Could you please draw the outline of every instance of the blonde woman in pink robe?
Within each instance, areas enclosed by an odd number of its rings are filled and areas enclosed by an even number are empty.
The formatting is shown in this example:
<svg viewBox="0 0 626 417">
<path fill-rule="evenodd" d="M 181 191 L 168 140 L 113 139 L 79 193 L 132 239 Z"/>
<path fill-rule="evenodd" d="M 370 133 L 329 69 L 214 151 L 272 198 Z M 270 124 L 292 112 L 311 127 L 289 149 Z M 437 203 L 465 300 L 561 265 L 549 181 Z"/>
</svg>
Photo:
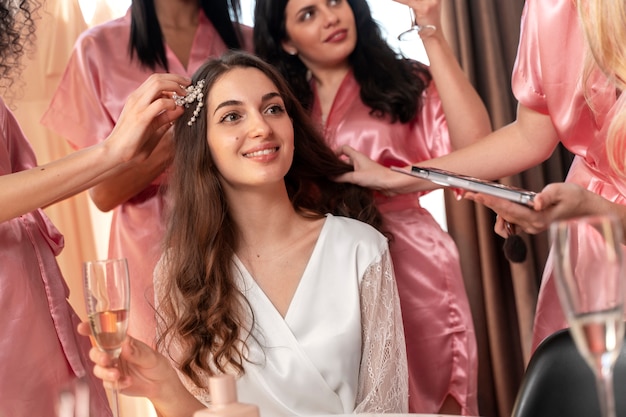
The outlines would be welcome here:
<svg viewBox="0 0 626 417">
<path fill-rule="evenodd" d="M 536 196 L 533 210 L 486 195 L 471 195 L 473 199 L 489 206 L 499 214 L 495 230 L 505 237 L 505 220 L 518 225 L 526 232 L 537 233 L 546 229 L 553 220 L 591 214 L 611 212 L 618 214 L 626 225 L 626 183 L 624 175 L 624 145 L 619 141 L 615 142 L 609 133 L 615 117 L 623 107 L 623 78 L 606 76 L 619 71 L 618 67 L 598 66 L 591 60 L 577 12 L 577 4 L 584 10 L 594 0 L 527 0 L 522 17 L 520 40 L 512 82 L 513 91 L 519 102 L 516 120 L 476 144 L 436 160 L 428 161 L 429 165 L 487 179 L 494 179 L 522 172 L 547 159 L 561 142 L 575 157 L 564 183 L 550 184 Z M 345 153 L 355 162 L 356 173 L 342 179 L 389 192 L 415 192 L 432 186 L 374 164 L 354 149 L 344 148 Z M 532 351 L 548 335 L 567 326 L 557 295 L 553 275 L 553 264 L 550 256 L 543 273 L 534 321 Z M 623 10 L 597 14 L 619 21 L 610 32 L 611 42 L 604 42 L 605 64 L 616 57 L 624 57 L 613 49 L 621 47 L 612 40 L 624 26 Z M 607 0 L 596 5 L 620 9 L 618 0 Z M 604 28 L 603 24 L 593 23 L 593 29 Z M 586 18 L 589 11 L 583 11 Z"/>
<path fill-rule="evenodd" d="M 458 64 L 441 31 L 436 29 L 421 37 L 430 59 L 430 67 L 398 57 L 385 42 L 365 0 L 256 0 L 254 42 L 258 54 L 281 69 L 324 133 L 327 141 L 334 148 L 349 144 L 384 166 L 404 165 L 437 157 L 473 142 L 490 131 L 490 123 L 485 107 Z M 477 383 L 478 359 L 472 316 L 460 266 L 458 251 L 453 239 L 441 228 L 429 212 L 420 206 L 419 199 L 423 192 L 392 196 L 379 194 L 376 202 L 391 236 L 390 251 L 395 268 L 403 316 L 409 369 L 409 408 L 410 412 L 477 415 Z M 440 1 L 415 0 L 406 2 L 413 7 L 422 24 L 440 27 Z"/>
<path fill-rule="evenodd" d="M 238 0 L 212 0 L 192 1 L 178 0 L 134 0 L 126 16 L 94 27 L 82 34 L 76 44 L 64 75 L 47 111 L 41 122 L 66 139 L 77 149 L 96 144 L 114 128 L 126 97 L 153 72 L 168 72 L 190 76 L 207 58 L 220 55 L 230 48 L 250 48 L 251 30 L 230 22 L 229 11 L 238 11 Z M 154 267 L 161 254 L 161 242 L 164 230 L 163 216 L 164 202 L 161 188 L 166 182 L 166 172 L 172 157 L 171 131 L 169 132 L 148 161 L 90 189 L 90 196 L 101 211 L 113 210 L 113 214 L 109 241 L 109 257 L 127 257 L 131 278 L 131 301 L 129 329 L 134 336 L 150 345 L 154 344 L 155 328 L 154 294 L 152 287 L 152 276 Z M 135 28 L 131 33 L 131 22 Z"/>
<path fill-rule="evenodd" d="M 3 310 L 0 321 L 3 336 L 0 342 L 0 417 L 54 416 L 59 389 L 79 377 L 84 377 L 90 389 L 90 416 L 95 417 L 110 417 L 111 413 L 103 387 L 92 375 L 88 358 L 89 340 L 77 336 L 75 329 L 80 320 L 68 301 L 68 290 L 55 258 L 63 248 L 63 237 L 43 212 L 41 208 L 78 193 L 111 176 L 118 170 L 145 160 L 172 121 L 182 113 L 171 98 L 172 93 L 183 94 L 189 80 L 180 76 L 164 74 L 153 76 L 130 95 L 116 129 L 100 144 L 38 167 L 35 155 L 13 114 L 0 99 L 0 185 L 3 200 L 0 207 L 0 304 Z M 3 89 L 13 81 L 13 69 L 18 66 L 20 57 L 32 45 L 26 29 L 33 28 L 32 14 L 40 7 L 38 2 L 0 0 L 0 7 L 0 78 Z"/>
</svg>

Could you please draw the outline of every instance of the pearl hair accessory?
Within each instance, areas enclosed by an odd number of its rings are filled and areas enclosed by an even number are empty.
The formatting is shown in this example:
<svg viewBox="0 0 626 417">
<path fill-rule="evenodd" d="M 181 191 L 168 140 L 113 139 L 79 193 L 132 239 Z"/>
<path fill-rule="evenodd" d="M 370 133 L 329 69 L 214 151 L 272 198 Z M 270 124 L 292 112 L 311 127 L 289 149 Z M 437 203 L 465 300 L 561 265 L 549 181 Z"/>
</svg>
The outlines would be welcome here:
<svg viewBox="0 0 626 417">
<path fill-rule="evenodd" d="M 187 123 L 189 127 L 196 121 L 197 117 L 201 110 L 204 104 L 203 99 L 204 98 L 203 89 L 206 81 L 202 79 L 198 81 L 195 85 L 191 85 L 186 88 L 187 95 L 181 96 L 175 93 L 172 96 L 177 106 L 185 106 L 187 109 L 192 102 L 197 101 L 196 107 L 194 110 L 193 115 Z"/>
</svg>

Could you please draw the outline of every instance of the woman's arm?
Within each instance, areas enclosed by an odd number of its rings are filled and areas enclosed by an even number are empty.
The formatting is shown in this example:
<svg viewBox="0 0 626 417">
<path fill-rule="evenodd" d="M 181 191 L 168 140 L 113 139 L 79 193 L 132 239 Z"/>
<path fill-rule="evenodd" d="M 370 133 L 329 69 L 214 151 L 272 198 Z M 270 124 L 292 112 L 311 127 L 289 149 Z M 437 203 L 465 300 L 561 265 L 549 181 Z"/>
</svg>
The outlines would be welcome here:
<svg viewBox="0 0 626 417">
<path fill-rule="evenodd" d="M 152 153 L 144 161 L 135 161 L 127 165 L 126 169 L 100 182 L 89 190 L 90 196 L 96 206 L 100 210 L 105 212 L 110 210 L 125 202 L 142 191 L 167 170 L 170 165 L 173 158 L 173 139 L 172 141 L 173 130 L 169 129 L 165 133 L 156 146 Z"/>
<path fill-rule="evenodd" d="M 0 222 L 7 220 L 64 199 L 89 188 L 101 181 L 147 159 L 150 155 L 161 137 L 170 126 L 171 122 L 181 115 L 183 110 L 177 107 L 171 97 L 171 93 L 186 94 L 182 85 L 189 85 L 189 80 L 185 77 L 169 74 L 158 74 L 150 77 L 134 92 L 129 96 L 119 121 L 107 139 L 101 143 L 74 153 L 53 162 L 27 170 L 6 175 L 0 177 L 0 187 L 3 191 L 3 202 L 0 206 Z"/>
<path fill-rule="evenodd" d="M 558 136 L 549 116 L 519 105 L 516 120 L 508 125 L 497 130 L 475 143 L 446 155 L 433 159 L 416 163 L 416 165 L 429 166 L 488 180 L 493 180 L 519 173 L 544 161 L 551 155 L 559 142 Z M 339 151 L 349 157 L 356 169 L 337 178 L 336 181 L 351 182 L 389 194 L 407 193 L 436 188 L 432 183 L 402 174 L 383 167 L 352 148 L 345 146 Z"/>
<path fill-rule="evenodd" d="M 441 0 L 395 0 L 412 8 L 416 17 L 417 22 L 421 25 L 434 25 L 437 29 L 432 34 L 424 35 L 422 41 L 429 60 L 429 68 L 441 100 L 448 127 L 453 148 L 458 149 L 473 143 L 487 135 L 492 130 L 489 115 L 482 100 L 459 64 L 441 29 Z"/>
<path fill-rule="evenodd" d="M 355 413 L 408 413 L 408 367 L 406 359 L 406 348 L 398 293 L 395 280 L 392 262 L 387 249 L 379 261 L 369 266 L 362 280 L 361 288 L 362 353 L 356 402 Z"/>
</svg>

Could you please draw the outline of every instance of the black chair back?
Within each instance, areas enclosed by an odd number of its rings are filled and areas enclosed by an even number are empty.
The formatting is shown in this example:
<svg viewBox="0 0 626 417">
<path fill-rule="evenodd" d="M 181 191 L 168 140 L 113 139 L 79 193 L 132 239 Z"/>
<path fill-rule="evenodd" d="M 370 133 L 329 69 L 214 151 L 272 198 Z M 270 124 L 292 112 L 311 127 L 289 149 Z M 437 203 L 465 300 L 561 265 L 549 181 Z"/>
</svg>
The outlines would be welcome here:
<svg viewBox="0 0 626 417">
<path fill-rule="evenodd" d="M 537 348 L 530 360 L 520 387 L 511 417 L 600 417 L 599 400 L 597 394 L 594 374 L 578 351 L 568 329 L 557 332 L 545 339 Z M 626 417 L 626 342 L 622 348 L 614 370 L 614 383 L 617 417 Z"/>
</svg>

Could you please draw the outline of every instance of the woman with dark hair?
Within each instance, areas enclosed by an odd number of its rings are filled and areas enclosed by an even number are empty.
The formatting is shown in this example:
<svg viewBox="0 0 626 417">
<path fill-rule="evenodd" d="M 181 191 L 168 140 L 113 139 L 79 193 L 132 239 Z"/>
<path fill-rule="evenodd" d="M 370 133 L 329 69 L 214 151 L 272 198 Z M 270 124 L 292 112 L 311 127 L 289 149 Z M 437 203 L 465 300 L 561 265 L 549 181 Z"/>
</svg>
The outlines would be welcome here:
<svg viewBox="0 0 626 417">
<path fill-rule="evenodd" d="M 90 417 L 110 417 L 111 413 L 105 391 L 89 370 L 91 363 L 88 358 L 90 342 L 76 334 L 75 329 L 80 320 L 68 301 L 69 292 L 56 260 L 64 245 L 63 237 L 40 208 L 44 207 L 79 193 L 122 170 L 144 162 L 172 121 L 182 113 L 171 98 L 172 93 L 183 94 L 189 79 L 169 74 L 152 75 L 134 92 L 130 94 L 114 130 L 98 144 L 38 167 L 35 154 L 13 114 L 0 98 L 0 187 L 3 201 L 0 208 L 0 304 L 3 310 L 0 321 L 3 336 L 0 342 L 0 417 L 54 416 L 60 389 L 78 377 L 83 377 L 90 390 Z M 10 87 L 20 68 L 20 57 L 31 49 L 35 25 L 34 15 L 41 5 L 36 1 L 0 0 L 0 82 L 3 91 Z"/>
<path fill-rule="evenodd" d="M 117 121 L 126 96 L 154 72 L 170 72 L 190 76 L 207 58 L 220 55 L 228 49 L 251 48 L 251 30 L 236 23 L 239 13 L 239 0 L 134 0 L 125 16 L 92 28 L 79 37 L 63 77 L 47 111 L 41 122 L 69 141 L 74 148 L 80 148 L 94 144 L 111 131 Z M 164 231 L 162 192 L 159 187 L 166 181 L 166 171 L 172 159 L 171 130 L 145 163 L 131 168 L 90 190 L 90 197 L 101 211 L 114 210 L 109 241 L 109 257 L 127 257 L 131 278 L 130 328 L 137 337 L 149 344 L 154 343 L 155 325 L 153 304 L 152 277 L 154 266 L 160 255 L 160 244 Z"/>
<path fill-rule="evenodd" d="M 186 111 L 175 128 L 175 156 L 167 197 L 171 204 L 164 253 L 154 275 L 159 316 L 159 348 L 163 356 L 131 337 L 122 347 L 121 370 L 110 368 L 110 356 L 95 349 L 91 353 L 96 363 L 95 374 L 129 394 L 149 396 L 161 416 L 188 416 L 211 400 L 207 385 L 209 375 L 228 373 L 236 374 L 239 401 L 258 405 L 262 415 L 277 417 L 296 415 L 360 413 L 406 413 L 408 376 L 399 301 L 386 238 L 373 227 L 381 224 L 370 190 L 336 183 L 331 178 L 352 169 L 330 150 L 278 72 L 260 59 L 240 51 L 209 62 L 194 75 L 195 88 L 190 92 Z M 89 334 L 85 322 L 80 331 Z"/>
<path fill-rule="evenodd" d="M 424 161 L 470 144 L 490 131 L 490 123 L 485 107 L 460 67 L 440 30 L 440 5 L 438 0 L 409 0 L 401 2 L 412 7 L 419 24 L 430 29 L 420 33 L 430 61 L 430 67 L 399 56 L 387 44 L 372 16 L 366 0 L 257 0 L 255 10 L 254 43 L 257 54 L 278 67 L 309 111 L 333 149 L 348 144 L 384 166 L 405 165 L 413 161 Z M 462 276 L 457 247 L 452 239 L 420 205 L 419 198 L 424 192 L 401 195 L 377 195 L 377 205 L 382 213 L 386 228 L 392 236 L 390 249 L 396 272 L 406 334 L 411 412 L 477 415 L 477 351 L 471 312 Z"/>
</svg>

